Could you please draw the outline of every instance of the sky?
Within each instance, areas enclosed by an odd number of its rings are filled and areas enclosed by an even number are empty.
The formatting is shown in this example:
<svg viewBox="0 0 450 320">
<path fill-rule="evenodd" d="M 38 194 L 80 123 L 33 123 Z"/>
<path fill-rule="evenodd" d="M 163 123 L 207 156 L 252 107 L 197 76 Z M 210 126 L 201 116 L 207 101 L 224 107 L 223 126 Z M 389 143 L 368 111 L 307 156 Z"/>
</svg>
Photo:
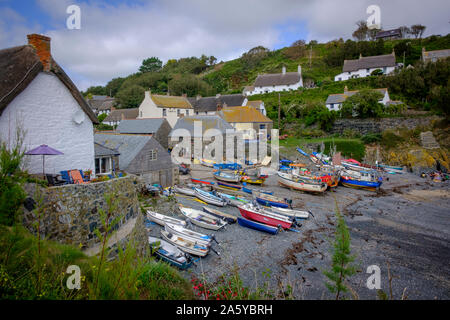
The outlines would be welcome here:
<svg viewBox="0 0 450 320">
<path fill-rule="evenodd" d="M 427 27 L 424 36 L 435 34 L 447 35 L 450 31 L 450 0 L 428 0 L 425 6 L 423 0 L 266 0 L 72 0 L 0 0 L 0 49 L 28 43 L 26 34 L 39 33 L 51 37 L 51 48 L 53 57 L 69 75 L 81 91 L 92 85 L 104 85 L 113 78 L 128 75 L 137 71 L 143 59 L 154 56 L 165 62 L 169 59 L 194 56 L 213 55 L 221 62 L 237 58 L 253 47 L 261 45 L 272 50 L 287 46 L 300 39 L 324 42 L 339 38 L 350 39 L 357 20 L 367 20 L 366 8 L 370 5 L 380 6 L 382 28 L 386 30 L 404 25 L 422 24 Z M 70 15 L 66 12 L 69 5 L 78 5 L 81 10 L 80 29 L 68 29 L 66 23 Z"/>
</svg>

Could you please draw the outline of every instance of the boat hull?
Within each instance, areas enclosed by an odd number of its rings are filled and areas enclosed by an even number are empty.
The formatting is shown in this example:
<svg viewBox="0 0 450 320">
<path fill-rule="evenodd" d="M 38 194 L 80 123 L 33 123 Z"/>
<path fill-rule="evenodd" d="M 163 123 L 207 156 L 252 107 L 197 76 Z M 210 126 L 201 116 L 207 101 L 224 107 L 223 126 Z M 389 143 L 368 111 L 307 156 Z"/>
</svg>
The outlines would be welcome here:
<svg viewBox="0 0 450 320">
<path fill-rule="evenodd" d="M 237 219 L 239 225 L 256 230 L 272 234 L 274 235 L 277 234 L 279 229 L 276 227 L 271 226 L 260 223 L 243 218 L 239 217 Z"/>
</svg>

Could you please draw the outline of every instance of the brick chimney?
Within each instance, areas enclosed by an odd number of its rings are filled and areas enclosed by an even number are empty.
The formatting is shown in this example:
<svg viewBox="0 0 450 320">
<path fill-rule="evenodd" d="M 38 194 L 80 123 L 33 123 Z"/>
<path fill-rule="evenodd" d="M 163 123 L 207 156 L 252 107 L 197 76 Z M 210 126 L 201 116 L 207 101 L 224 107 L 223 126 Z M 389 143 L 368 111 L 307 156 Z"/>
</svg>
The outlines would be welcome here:
<svg viewBox="0 0 450 320">
<path fill-rule="evenodd" d="M 40 60 L 43 65 L 43 69 L 47 72 L 51 70 L 51 45 L 50 47 L 51 38 L 42 35 L 36 34 L 29 34 L 31 35 L 27 35 L 28 40 L 28 44 L 34 47 L 36 50 L 37 55 L 39 56 Z"/>
</svg>

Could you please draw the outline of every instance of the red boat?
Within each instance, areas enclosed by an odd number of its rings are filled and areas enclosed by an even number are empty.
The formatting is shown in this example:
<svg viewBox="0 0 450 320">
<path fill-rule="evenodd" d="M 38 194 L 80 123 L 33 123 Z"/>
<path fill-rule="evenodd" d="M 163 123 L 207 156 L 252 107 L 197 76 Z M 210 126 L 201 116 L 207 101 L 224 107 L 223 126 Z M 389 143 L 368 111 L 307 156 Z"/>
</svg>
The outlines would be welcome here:
<svg viewBox="0 0 450 320">
<path fill-rule="evenodd" d="M 263 223 L 267 225 L 273 226 L 277 227 L 280 226 L 285 229 L 291 228 L 293 221 L 289 217 L 265 211 L 256 207 L 251 204 L 245 204 L 245 205 L 238 207 L 242 216 L 247 219 Z"/>
</svg>

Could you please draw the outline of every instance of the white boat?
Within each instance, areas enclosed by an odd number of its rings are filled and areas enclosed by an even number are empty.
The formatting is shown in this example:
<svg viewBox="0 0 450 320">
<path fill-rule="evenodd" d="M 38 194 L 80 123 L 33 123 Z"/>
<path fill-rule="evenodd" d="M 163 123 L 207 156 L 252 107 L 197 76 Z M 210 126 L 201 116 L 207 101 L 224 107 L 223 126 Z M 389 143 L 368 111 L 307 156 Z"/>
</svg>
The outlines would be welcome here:
<svg viewBox="0 0 450 320">
<path fill-rule="evenodd" d="M 205 191 L 198 188 L 194 188 L 195 194 L 196 197 L 205 202 L 211 204 L 218 206 L 222 206 L 222 207 L 227 205 L 227 202 L 223 199 L 219 197 L 214 195 L 210 192 Z"/>
<path fill-rule="evenodd" d="M 195 192 L 193 188 L 183 187 L 178 186 L 174 186 L 173 188 L 174 192 L 181 194 L 192 196 L 195 196 Z"/>
<path fill-rule="evenodd" d="M 327 190 L 327 184 L 323 182 L 306 179 L 297 178 L 291 174 L 280 172 L 278 172 L 278 183 L 283 186 L 291 189 L 308 192 L 315 193 L 322 193 Z"/>
<path fill-rule="evenodd" d="M 171 217 L 158 213 L 153 211 L 147 210 L 147 218 L 152 221 L 162 226 L 165 226 L 165 223 L 169 223 L 176 224 L 183 226 L 186 226 L 186 221 Z"/>
<path fill-rule="evenodd" d="M 188 253 L 191 254 L 202 257 L 206 256 L 209 252 L 209 247 L 203 245 L 197 244 L 193 241 L 187 239 L 181 236 L 170 233 L 164 230 L 161 230 L 161 235 L 162 233 L 163 238 L 183 251 Z"/>
<path fill-rule="evenodd" d="M 180 225 L 175 225 L 170 223 L 166 223 L 165 226 L 165 230 L 170 233 L 184 237 L 189 240 L 200 243 L 200 244 L 208 246 L 212 246 L 211 245 L 213 238 L 210 236 L 196 232 L 192 230 L 186 228 Z"/>
<path fill-rule="evenodd" d="M 298 210 L 290 209 L 275 207 L 272 207 L 268 208 L 264 208 L 264 210 L 272 211 L 273 212 L 284 215 L 289 217 L 301 219 L 306 219 L 309 217 L 310 213 L 309 211 L 303 210 Z"/>
<path fill-rule="evenodd" d="M 221 219 L 209 214 L 202 211 L 190 208 L 184 207 L 180 205 L 179 207 L 182 214 L 186 216 L 192 223 L 205 229 L 218 230 L 224 227 L 227 223 Z"/>
</svg>

